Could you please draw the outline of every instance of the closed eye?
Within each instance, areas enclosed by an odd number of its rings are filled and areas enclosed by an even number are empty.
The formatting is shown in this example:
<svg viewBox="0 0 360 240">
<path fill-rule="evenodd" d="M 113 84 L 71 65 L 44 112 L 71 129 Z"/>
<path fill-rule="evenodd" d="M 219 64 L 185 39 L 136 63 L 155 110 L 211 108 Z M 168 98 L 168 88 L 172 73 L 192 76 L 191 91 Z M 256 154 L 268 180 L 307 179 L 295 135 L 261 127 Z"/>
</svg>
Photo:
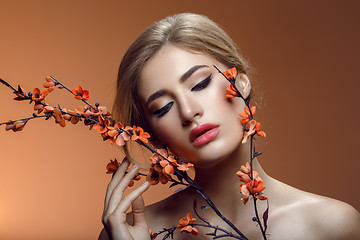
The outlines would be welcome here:
<svg viewBox="0 0 360 240">
<path fill-rule="evenodd" d="M 192 88 L 191 87 L 191 91 L 199 91 L 207 87 L 210 82 L 212 78 L 212 74 L 211 74 L 203 80 L 197 84 Z"/>
<path fill-rule="evenodd" d="M 160 117 L 166 114 L 171 108 L 174 102 L 172 101 L 170 102 L 163 107 L 157 110 L 153 111 L 153 113 L 156 117 Z"/>
</svg>

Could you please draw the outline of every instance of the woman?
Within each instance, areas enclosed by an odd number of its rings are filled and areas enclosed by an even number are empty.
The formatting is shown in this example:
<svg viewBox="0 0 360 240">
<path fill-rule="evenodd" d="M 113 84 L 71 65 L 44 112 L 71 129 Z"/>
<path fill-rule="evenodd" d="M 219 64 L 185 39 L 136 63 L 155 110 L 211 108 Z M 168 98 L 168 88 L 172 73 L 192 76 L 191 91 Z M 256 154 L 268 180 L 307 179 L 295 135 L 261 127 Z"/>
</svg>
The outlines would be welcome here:
<svg viewBox="0 0 360 240">
<path fill-rule="evenodd" d="M 249 66 L 237 51 L 234 43 L 224 31 L 206 17 L 194 14 L 179 14 L 155 23 L 142 33 L 129 48 L 120 65 L 114 113 L 123 124 L 141 126 L 152 135 L 152 144 L 157 147 L 167 146 L 171 152 L 186 159 L 195 165 L 196 175 L 195 181 L 203 188 L 223 214 L 243 232 L 248 239 L 263 239 L 262 235 L 257 224 L 253 221 L 254 209 L 250 204 L 245 205 L 241 203 L 242 196 L 239 192 L 239 179 L 233 174 L 249 160 L 249 144 L 241 144 L 244 133 L 238 114 L 243 111 L 245 104 L 241 99 L 226 99 L 224 92 L 229 84 L 225 79 L 213 66 L 217 66 L 222 71 L 234 67 L 239 71 L 236 80 L 240 91 L 244 98 L 251 98 L 251 83 L 248 76 Z M 267 235 L 269 239 L 360 239 L 360 214 L 350 206 L 341 202 L 295 189 L 268 176 L 261 167 L 260 163 L 255 159 L 254 168 L 260 175 L 266 187 L 264 193 L 269 200 L 270 208 Z M 189 188 L 175 194 L 166 199 L 145 208 L 141 194 L 149 188 L 149 182 L 145 183 L 123 198 L 122 194 L 139 169 L 136 164 L 129 173 L 125 175 L 129 162 L 124 161 L 108 186 L 105 202 L 103 217 L 104 229 L 98 239 L 150 239 L 148 228 L 158 231 L 177 224 L 179 219 L 192 209 L 194 198 L 200 205 L 205 203 L 195 191 Z M 201 215 L 213 225 L 232 230 L 209 209 L 201 211 Z M 198 228 L 201 236 L 195 236 L 177 231 L 174 236 L 175 239 L 212 239 L 204 234 L 210 230 Z M 262 202 L 258 204 L 260 213 L 266 209 L 266 203 Z M 126 211 L 132 205 L 132 214 L 126 215 Z"/>
</svg>

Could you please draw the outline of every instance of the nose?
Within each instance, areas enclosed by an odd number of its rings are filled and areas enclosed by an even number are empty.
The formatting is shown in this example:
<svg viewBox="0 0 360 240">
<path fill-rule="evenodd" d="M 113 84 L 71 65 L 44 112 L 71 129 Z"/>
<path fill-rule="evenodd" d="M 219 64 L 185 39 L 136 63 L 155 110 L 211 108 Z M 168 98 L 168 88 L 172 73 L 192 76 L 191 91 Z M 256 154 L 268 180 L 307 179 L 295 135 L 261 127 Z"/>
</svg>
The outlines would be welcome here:
<svg viewBox="0 0 360 240">
<path fill-rule="evenodd" d="M 179 109 L 181 121 L 183 126 L 185 126 L 189 125 L 195 121 L 201 116 L 203 115 L 203 109 L 200 103 L 190 96 L 186 97 L 183 97 L 179 102 Z"/>
</svg>

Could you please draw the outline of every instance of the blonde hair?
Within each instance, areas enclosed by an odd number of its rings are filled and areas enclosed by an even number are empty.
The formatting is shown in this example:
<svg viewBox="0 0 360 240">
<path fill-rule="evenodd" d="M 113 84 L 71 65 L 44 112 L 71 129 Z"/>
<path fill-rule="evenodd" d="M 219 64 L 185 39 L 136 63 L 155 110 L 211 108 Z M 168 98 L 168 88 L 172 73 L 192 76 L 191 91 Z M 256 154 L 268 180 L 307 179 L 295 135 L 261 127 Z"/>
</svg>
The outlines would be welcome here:
<svg viewBox="0 0 360 240">
<path fill-rule="evenodd" d="M 221 63 L 228 67 L 236 67 L 239 73 L 246 73 L 250 67 L 238 51 L 236 46 L 232 39 L 226 34 L 224 30 L 206 16 L 189 13 L 183 13 L 168 17 L 153 24 L 138 36 L 128 49 L 123 58 L 120 65 L 118 75 L 115 101 L 113 107 L 113 118 L 125 125 L 135 125 L 143 127 L 145 131 L 149 132 L 152 137 L 152 142 L 155 146 L 159 144 L 158 140 L 154 138 L 151 129 L 146 122 L 145 115 L 142 110 L 137 92 L 137 87 L 141 71 L 147 61 L 166 44 L 172 44 L 185 49 L 202 53 L 212 57 Z"/>
</svg>

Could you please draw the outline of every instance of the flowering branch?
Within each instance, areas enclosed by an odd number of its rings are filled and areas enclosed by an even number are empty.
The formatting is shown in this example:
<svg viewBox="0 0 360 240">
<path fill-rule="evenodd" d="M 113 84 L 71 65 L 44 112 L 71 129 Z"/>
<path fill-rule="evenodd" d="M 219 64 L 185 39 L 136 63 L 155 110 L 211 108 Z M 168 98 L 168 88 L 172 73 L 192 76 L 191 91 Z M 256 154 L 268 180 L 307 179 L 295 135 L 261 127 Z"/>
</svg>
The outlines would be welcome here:
<svg viewBox="0 0 360 240">
<path fill-rule="evenodd" d="M 242 199 L 245 205 L 246 204 L 250 195 L 253 197 L 254 203 L 254 208 L 256 217 L 252 219 L 257 222 L 259 226 L 264 239 L 266 240 L 266 228 L 264 229 L 258 215 L 256 200 L 264 200 L 268 199 L 261 193 L 265 188 L 263 185 L 263 180 L 259 177 L 257 172 L 253 170 L 253 161 L 255 157 L 261 155 L 261 153 L 255 151 L 255 147 L 253 146 L 254 134 L 256 134 L 262 137 L 266 137 L 265 132 L 260 130 L 261 128 L 261 124 L 253 119 L 256 111 L 256 107 L 254 106 L 250 108 L 249 103 L 249 98 L 245 99 L 240 92 L 237 87 L 235 83 L 237 72 L 235 68 L 227 70 L 223 73 L 214 65 L 214 67 L 232 84 L 227 88 L 226 95 L 227 98 L 239 97 L 244 100 L 245 105 L 244 112 L 239 113 L 239 116 L 242 118 L 241 123 L 244 127 L 244 134 L 243 138 L 242 143 L 246 143 L 250 136 L 250 164 L 246 162 L 246 165 L 241 167 L 241 170 L 236 173 L 240 177 L 240 181 L 245 183 L 240 185 L 240 190 L 246 196 Z M 268 213 L 268 207 L 263 214 L 264 225 L 268 226 L 267 225 Z"/>
<path fill-rule="evenodd" d="M 179 224 L 176 227 L 174 226 L 170 228 L 165 228 L 159 232 L 153 233 L 150 234 L 152 240 L 156 238 L 158 236 L 162 234 L 166 233 L 162 239 L 168 239 L 170 236 L 173 240 L 173 236 L 176 229 L 182 229 L 179 231 L 190 233 L 194 235 L 198 235 L 198 231 L 196 227 L 202 227 L 207 228 L 215 230 L 214 231 L 210 233 L 206 233 L 206 235 L 211 236 L 212 236 L 212 239 L 218 239 L 226 237 L 229 237 L 242 240 L 246 240 L 248 238 L 236 235 L 224 229 L 217 226 L 213 226 L 207 222 L 207 224 L 203 224 L 193 223 L 197 220 L 196 219 L 192 217 L 190 211 L 187 215 L 179 220 Z"/>
<path fill-rule="evenodd" d="M 194 164 L 188 163 L 180 163 L 177 157 L 172 155 L 166 149 L 154 149 L 147 144 L 150 135 L 140 127 L 136 126 L 124 126 L 120 123 L 113 120 L 108 116 L 112 115 L 102 106 L 98 102 L 94 106 L 87 102 L 89 98 L 89 91 L 84 89 L 80 86 L 71 90 L 53 77 L 49 76 L 45 78 L 46 82 L 42 85 L 48 89 L 42 92 L 37 88 L 28 93 L 20 86 L 16 89 L 1 78 L 0 82 L 11 89 L 16 96 L 14 100 L 20 101 L 27 100 L 34 103 L 34 109 L 38 113 L 33 113 L 32 117 L 0 123 L 0 125 L 6 124 L 6 130 L 21 131 L 27 123 L 29 121 L 36 118 L 44 118 L 47 120 L 54 117 L 56 123 L 65 128 L 66 121 L 76 124 L 81 121 L 102 136 L 103 140 L 109 140 L 110 144 L 115 144 L 119 146 L 124 146 L 127 141 L 132 140 L 151 151 L 153 154 L 151 158 L 152 163 L 148 175 L 140 173 L 133 178 L 129 185 L 134 185 L 133 180 L 139 180 L 141 176 L 146 176 L 147 181 L 154 185 L 160 182 L 164 184 L 168 182 L 172 183 L 169 187 L 180 185 L 188 186 L 195 190 L 205 201 L 212 210 L 227 224 L 236 232 L 236 234 L 212 225 L 206 220 L 199 215 L 196 208 L 194 208 L 195 213 L 207 224 L 195 224 L 191 214 L 181 220 L 179 225 L 175 228 L 165 228 L 155 235 L 151 235 L 153 240 L 159 233 L 166 233 L 163 239 L 169 238 L 173 238 L 173 233 L 176 228 L 182 228 L 182 231 L 190 232 L 196 235 L 198 233 L 195 226 L 204 227 L 214 229 L 214 233 L 207 233 L 214 239 L 229 237 L 246 240 L 245 235 L 220 212 L 210 198 L 195 181 L 188 176 L 186 171 Z M 240 185 L 240 190 L 246 196 L 242 199 L 245 205 L 250 195 L 253 197 L 255 210 L 256 220 L 259 225 L 265 240 L 266 236 L 268 209 L 263 213 L 264 229 L 259 218 L 256 203 L 256 199 L 263 200 L 268 199 L 262 195 L 263 183 L 256 171 L 253 171 L 252 165 L 253 159 L 262 153 L 255 152 L 255 147 L 253 147 L 253 138 L 255 133 L 260 136 L 266 137 L 265 133 L 260 130 L 261 125 L 253 119 L 256 108 L 249 106 L 249 99 L 245 99 L 236 86 L 235 79 L 237 74 L 235 68 L 222 72 L 215 66 L 214 67 L 232 84 L 227 88 L 226 95 L 227 98 L 238 97 L 244 100 L 245 104 L 244 112 L 239 114 L 242 119 L 241 124 L 244 125 L 244 137 L 242 142 L 245 143 L 250 137 L 250 164 L 241 167 L 241 170 L 237 174 L 244 183 Z M 64 89 L 73 94 L 74 98 L 85 103 L 87 106 L 83 108 L 76 108 L 75 111 L 62 108 L 58 105 L 57 107 L 52 107 L 45 102 L 45 97 L 57 87 L 59 89 Z M 114 173 L 120 165 L 116 159 L 107 165 L 107 173 Z M 178 180 L 174 179 L 172 175 L 176 176 Z M 38 115 L 43 111 L 43 115 Z"/>
<path fill-rule="evenodd" d="M 120 167 L 120 163 L 119 163 L 116 158 L 115 160 L 110 160 L 110 164 L 109 162 L 106 167 L 107 171 L 106 173 L 114 175 L 119 167 Z M 172 182 L 172 184 L 168 187 L 170 188 L 177 185 L 183 185 L 189 187 L 190 187 L 190 185 L 182 181 L 180 181 L 172 178 L 167 181 Z M 133 179 L 134 180 L 140 180 L 140 178 L 138 177 L 142 176 L 147 178 L 148 176 L 149 175 L 138 172 Z M 129 171 L 125 171 L 125 174 L 129 173 L 127 172 Z M 133 184 L 134 183 L 129 184 L 132 186 Z M 125 156 L 124 160 L 126 158 Z"/>
</svg>

